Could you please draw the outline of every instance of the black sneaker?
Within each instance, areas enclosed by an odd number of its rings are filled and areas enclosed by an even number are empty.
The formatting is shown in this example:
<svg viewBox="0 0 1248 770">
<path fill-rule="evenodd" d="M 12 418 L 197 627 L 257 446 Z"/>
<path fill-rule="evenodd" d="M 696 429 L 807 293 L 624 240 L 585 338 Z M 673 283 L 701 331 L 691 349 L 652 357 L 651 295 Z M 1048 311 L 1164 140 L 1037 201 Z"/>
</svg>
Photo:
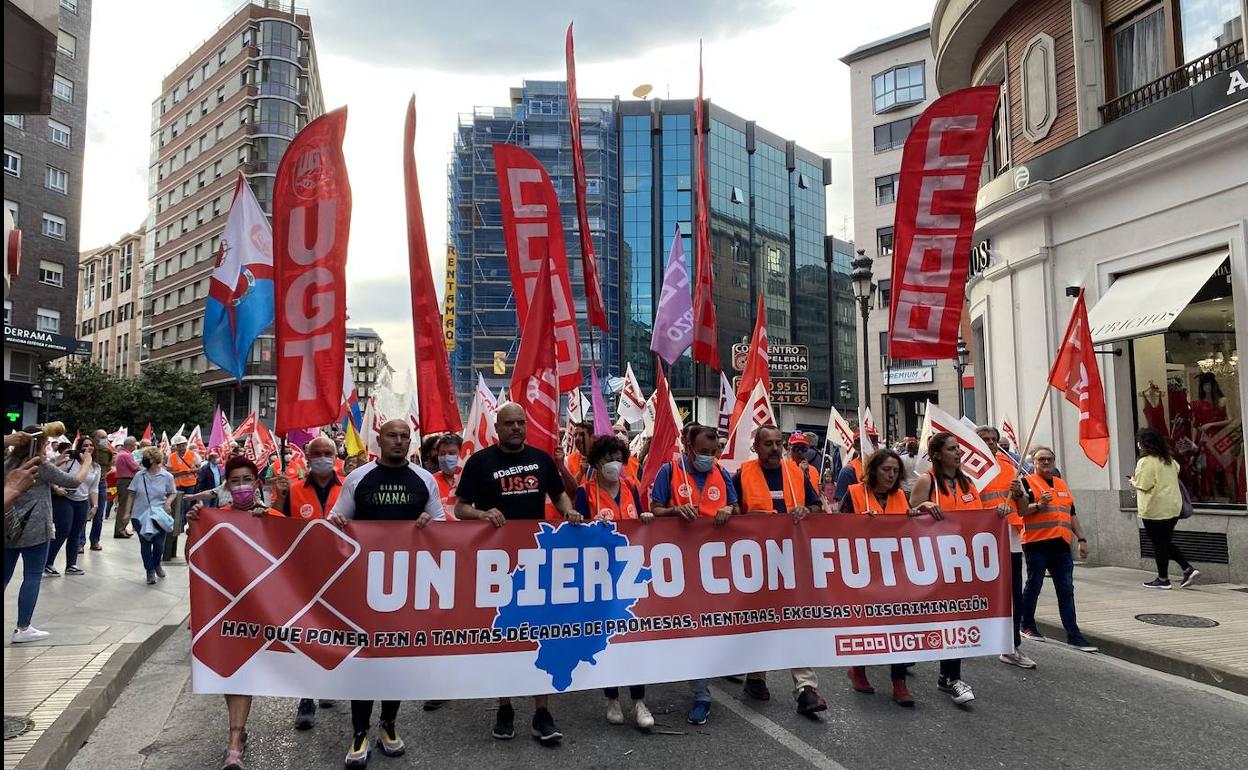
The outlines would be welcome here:
<svg viewBox="0 0 1248 770">
<path fill-rule="evenodd" d="M 1160 578 L 1156 578 L 1151 581 L 1142 584 L 1143 587 L 1151 589 L 1168 590 L 1172 588 L 1171 582 L 1167 579 Z"/>
<path fill-rule="evenodd" d="M 1183 572 L 1183 578 L 1179 588 L 1189 588 L 1201 574 L 1198 570 L 1193 567 L 1190 567 Z"/>
<path fill-rule="evenodd" d="M 511 705 L 499 705 L 496 717 L 496 721 L 492 733 L 493 737 L 500 740 L 509 740 L 514 738 L 514 711 Z"/>
<path fill-rule="evenodd" d="M 545 745 L 552 745 L 562 741 L 563 735 L 557 728 L 552 716 L 546 708 L 537 708 L 532 721 L 532 735 Z"/>
<path fill-rule="evenodd" d="M 60 572 L 55 568 L 51 566 L 45 566 L 43 573 L 46 576 L 59 576 Z"/>
<path fill-rule="evenodd" d="M 808 686 L 802 689 L 797 699 L 797 711 L 801 714 L 806 715 L 810 715 L 827 710 L 827 703 L 818 693 L 815 688 Z"/>
<path fill-rule="evenodd" d="M 66 567 L 65 574 L 68 575 L 83 575 L 86 573 L 81 568 L 76 565 Z"/>
<path fill-rule="evenodd" d="M 317 707 L 313 699 L 306 698 L 300 700 L 295 721 L 295 728 L 298 730 L 306 730 L 311 729 L 314 725 Z"/>
<path fill-rule="evenodd" d="M 428 712 L 435 711 L 443 707 L 448 702 L 445 700 L 425 700 L 422 706 L 423 710 Z"/>
<path fill-rule="evenodd" d="M 763 701 L 769 701 L 771 696 L 765 679 L 757 679 L 747 678 L 743 688 L 745 695 L 756 700 Z"/>
</svg>

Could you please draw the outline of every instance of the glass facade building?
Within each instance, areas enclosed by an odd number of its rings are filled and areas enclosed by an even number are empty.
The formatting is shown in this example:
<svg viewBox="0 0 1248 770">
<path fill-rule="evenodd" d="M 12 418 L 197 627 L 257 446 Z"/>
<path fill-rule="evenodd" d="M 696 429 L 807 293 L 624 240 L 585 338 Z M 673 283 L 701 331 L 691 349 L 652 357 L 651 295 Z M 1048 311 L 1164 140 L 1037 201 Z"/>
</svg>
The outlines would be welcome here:
<svg viewBox="0 0 1248 770">
<path fill-rule="evenodd" d="M 838 383 L 842 378 L 854 382 L 854 317 L 847 256 L 834 259 L 826 241 L 826 186 L 830 181 L 830 164 L 821 157 L 712 104 L 707 104 L 707 161 L 715 290 L 722 369 L 732 379 L 732 344 L 750 340 L 758 295 L 766 297 L 769 339 L 775 344 L 806 344 L 810 353 L 811 407 L 845 404 Z M 602 222 L 594 235 L 612 331 L 606 342 L 607 368 L 614 374 L 630 363 L 644 390 L 655 386 L 654 358 L 649 348 L 667 255 L 678 227 L 691 277 L 694 272 L 695 135 L 693 100 L 597 101 L 581 100 L 592 221 Z M 529 148 L 549 170 L 560 196 L 583 344 L 588 342 L 576 255 L 575 212 L 563 82 L 528 82 L 513 91 L 511 108 L 483 108 L 461 118 L 450 174 L 450 234 L 457 251 L 456 347 L 451 361 L 461 401 L 469 398 L 479 371 L 495 390 L 508 382 L 518 343 L 490 143 L 503 141 Z M 671 383 L 678 402 L 686 403 L 696 393 L 688 353 L 672 368 Z M 704 371 L 696 392 L 705 397 L 718 396 L 717 374 Z M 506 362 L 506 373 L 494 376 L 496 355 Z M 535 143 L 537 132 L 552 137 Z M 836 304 L 849 295 L 848 308 Z"/>
</svg>

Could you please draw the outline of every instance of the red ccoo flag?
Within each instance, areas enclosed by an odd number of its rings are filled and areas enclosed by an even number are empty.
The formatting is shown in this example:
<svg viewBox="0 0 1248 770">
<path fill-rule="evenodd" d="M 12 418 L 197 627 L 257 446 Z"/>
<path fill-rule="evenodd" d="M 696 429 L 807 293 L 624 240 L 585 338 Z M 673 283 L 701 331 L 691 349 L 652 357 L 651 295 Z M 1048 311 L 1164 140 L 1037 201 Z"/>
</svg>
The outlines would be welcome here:
<svg viewBox="0 0 1248 770">
<path fill-rule="evenodd" d="M 730 429 L 737 424 L 738 420 L 749 404 L 756 385 L 761 382 L 765 393 L 770 394 L 771 385 L 770 381 L 769 358 L 766 312 L 764 297 L 760 292 L 758 303 L 755 327 L 739 385 L 736 392 L 736 400 L 729 425 Z"/>
<path fill-rule="evenodd" d="M 408 106 L 405 124 L 403 166 L 407 213 L 410 287 L 417 382 L 417 397 L 424 435 L 447 432 L 460 432 L 462 426 L 452 384 L 440 310 L 437 306 L 429 255 L 413 146 L 415 141 L 416 121 L 415 98 L 413 94 Z"/>
<path fill-rule="evenodd" d="M 1084 294 L 1081 290 L 1072 310 L 1072 314 L 1049 376 L 1049 385 L 1065 393 L 1065 399 L 1079 408 L 1079 443 L 1088 458 L 1099 466 L 1105 467 L 1109 451 L 1109 435 L 1106 406 L 1103 389 L 1089 328 Z"/>
<path fill-rule="evenodd" d="M 576 85 L 573 26 L 570 22 L 565 35 L 565 50 L 570 133 L 573 149 L 573 172 L 576 196 L 579 238 L 588 316 L 590 323 L 606 333 L 609 329 L 597 267 L 592 234 L 589 225 L 586 195 L 586 175 L 584 165 L 579 108 Z"/>
<path fill-rule="evenodd" d="M 713 297 L 713 275 L 709 220 L 709 196 L 706 169 L 705 126 L 701 42 L 699 52 L 698 95 L 695 105 L 695 160 L 697 168 L 698 192 L 696 211 L 696 277 L 694 293 L 694 339 L 691 356 L 717 371 L 721 368 L 718 344 L 717 320 Z"/>
<path fill-rule="evenodd" d="M 521 405 L 526 413 L 528 428 L 526 443 L 553 456 L 556 448 L 559 429 L 559 394 L 556 370 L 557 364 L 553 293 L 551 283 L 551 260 L 547 258 L 543 261 L 528 311 L 527 322 L 520 317 L 519 324 L 524 330 L 516 363 L 513 369 L 510 390 L 512 401 Z"/>
<path fill-rule="evenodd" d="M 654 397 L 655 405 L 655 423 L 653 437 L 643 470 L 640 484 L 642 491 L 646 492 L 653 483 L 661 467 L 670 460 L 679 449 L 678 444 L 680 430 L 676 417 L 672 411 L 670 390 L 667 379 L 663 372 L 661 363 L 656 360 L 657 384 Z"/>
</svg>

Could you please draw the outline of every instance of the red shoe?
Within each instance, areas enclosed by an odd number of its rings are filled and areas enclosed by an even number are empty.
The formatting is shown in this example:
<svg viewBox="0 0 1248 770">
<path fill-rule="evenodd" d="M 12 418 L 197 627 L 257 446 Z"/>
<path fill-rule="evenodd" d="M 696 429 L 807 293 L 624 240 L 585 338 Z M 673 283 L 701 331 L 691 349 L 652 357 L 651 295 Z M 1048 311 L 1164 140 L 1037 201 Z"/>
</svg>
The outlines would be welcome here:
<svg viewBox="0 0 1248 770">
<path fill-rule="evenodd" d="M 866 694 L 874 694 L 875 690 L 867 678 L 865 668 L 861 666 L 854 666 L 849 668 L 848 675 L 851 685 L 855 691 Z"/>
<path fill-rule="evenodd" d="M 901 706 L 912 707 L 915 702 L 912 695 L 908 689 L 904 679 L 893 680 L 893 698 L 894 702 Z"/>
</svg>

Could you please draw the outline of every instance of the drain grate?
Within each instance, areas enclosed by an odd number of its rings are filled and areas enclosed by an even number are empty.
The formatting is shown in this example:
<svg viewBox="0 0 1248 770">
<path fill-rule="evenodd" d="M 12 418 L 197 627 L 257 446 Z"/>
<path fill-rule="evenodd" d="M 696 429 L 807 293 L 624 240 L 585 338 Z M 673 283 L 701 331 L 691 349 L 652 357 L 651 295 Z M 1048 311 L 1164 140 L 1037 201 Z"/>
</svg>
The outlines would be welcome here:
<svg viewBox="0 0 1248 770">
<path fill-rule="evenodd" d="M 33 721 L 26 717 L 20 717 L 4 715 L 4 740 L 8 740 L 19 736 L 30 730 L 33 726 Z"/>
<path fill-rule="evenodd" d="M 1211 628 L 1220 625 L 1217 621 L 1207 618 L 1190 615 L 1157 613 L 1159 614 L 1145 614 L 1135 615 L 1136 619 L 1149 624 L 1168 627 L 1189 628 Z"/>
</svg>

